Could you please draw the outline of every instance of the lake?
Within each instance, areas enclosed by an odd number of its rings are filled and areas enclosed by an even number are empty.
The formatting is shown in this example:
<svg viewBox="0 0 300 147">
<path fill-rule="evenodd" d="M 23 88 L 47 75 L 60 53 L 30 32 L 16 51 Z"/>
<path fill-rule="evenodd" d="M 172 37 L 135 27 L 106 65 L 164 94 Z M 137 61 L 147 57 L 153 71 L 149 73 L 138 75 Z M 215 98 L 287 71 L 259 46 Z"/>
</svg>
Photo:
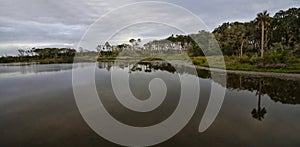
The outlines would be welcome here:
<svg viewBox="0 0 300 147">
<path fill-rule="evenodd" d="M 199 103 L 195 113 L 187 125 L 176 135 L 170 139 L 155 146 L 255 146 L 300 146 L 300 79 L 296 78 L 274 77 L 231 73 L 227 75 L 226 94 L 221 110 L 213 123 L 205 132 L 199 133 L 198 128 L 210 95 L 211 83 L 218 83 L 212 79 L 209 71 L 197 69 L 200 86 L 200 91 Z M 72 86 L 72 64 L 60 64 L 42 65 L 36 64 L 22 65 L 0 64 L 0 146 L 118 146 L 99 136 L 86 124 L 77 107 L 74 97 Z M 116 119 L 125 124 L 141 127 L 157 124 L 169 117 L 178 105 L 180 90 L 180 82 L 177 75 L 190 74 L 186 70 L 178 71 L 168 64 L 162 63 L 147 62 L 135 64 L 120 61 L 118 62 L 101 62 L 96 64 L 92 63 L 79 63 L 74 66 L 74 70 L 83 71 L 89 68 L 95 68 L 95 75 L 97 91 L 107 111 Z M 113 71 L 123 71 L 130 75 L 130 87 L 133 94 L 141 100 L 147 99 L 150 95 L 148 88 L 149 82 L 154 78 L 159 78 L 163 80 L 168 88 L 165 100 L 157 109 L 144 113 L 134 112 L 121 105 L 116 98 L 113 91 L 110 77 Z"/>
</svg>

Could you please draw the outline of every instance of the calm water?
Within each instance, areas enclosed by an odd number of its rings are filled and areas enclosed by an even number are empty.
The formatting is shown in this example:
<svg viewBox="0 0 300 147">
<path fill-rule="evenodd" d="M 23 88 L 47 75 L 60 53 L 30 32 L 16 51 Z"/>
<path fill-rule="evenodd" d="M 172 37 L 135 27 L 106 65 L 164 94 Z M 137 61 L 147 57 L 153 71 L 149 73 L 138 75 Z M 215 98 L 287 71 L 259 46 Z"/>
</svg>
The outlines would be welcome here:
<svg viewBox="0 0 300 147">
<path fill-rule="evenodd" d="M 211 80 L 209 71 L 198 70 L 198 75 L 201 88 L 201 93 L 197 110 L 188 125 L 174 137 L 158 146 L 230 146 L 234 145 L 245 146 L 300 146 L 300 79 L 289 79 L 266 77 L 232 74 L 228 74 L 226 96 L 221 110 L 217 118 L 207 131 L 198 133 L 199 124 L 208 101 L 210 90 L 210 84 L 215 81 Z M 100 137 L 90 129 L 82 118 L 76 105 L 72 88 L 72 64 L 54 64 L 52 65 L 37 65 L 15 66 L 0 65 L 0 146 L 106 146 L 118 146 Z M 135 126 L 147 126 L 159 123 L 171 115 L 178 103 L 180 92 L 179 74 L 188 74 L 188 70 L 177 71 L 167 64 L 142 63 L 134 65 L 122 62 L 106 62 L 97 64 L 96 71 L 96 81 L 97 89 L 102 101 L 110 114 L 123 123 Z M 160 78 L 164 80 L 168 89 L 166 98 L 162 105 L 153 111 L 145 113 L 138 113 L 125 108 L 118 102 L 113 93 L 110 82 L 110 73 L 117 70 L 130 72 L 130 86 L 134 95 L 141 99 L 145 99 L 151 95 L 148 89 L 149 82 L 154 78 Z M 85 70 L 91 67 L 95 64 L 83 63 L 76 65 L 75 70 Z"/>
</svg>

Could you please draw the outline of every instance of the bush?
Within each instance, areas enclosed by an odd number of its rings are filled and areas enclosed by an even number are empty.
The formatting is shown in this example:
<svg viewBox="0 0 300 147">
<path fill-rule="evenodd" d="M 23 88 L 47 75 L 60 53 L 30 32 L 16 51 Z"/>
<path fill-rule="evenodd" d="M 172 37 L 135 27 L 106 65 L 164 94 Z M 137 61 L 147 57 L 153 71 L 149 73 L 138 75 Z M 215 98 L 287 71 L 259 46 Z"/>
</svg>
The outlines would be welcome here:
<svg viewBox="0 0 300 147">
<path fill-rule="evenodd" d="M 250 62 L 250 60 L 248 56 L 247 55 L 243 55 L 243 56 L 239 58 L 239 63 L 245 64 L 243 63 L 249 64 Z"/>
<path fill-rule="evenodd" d="M 196 57 L 192 58 L 192 60 L 195 65 L 206 66 L 207 66 L 208 62 L 207 64 L 207 61 L 205 57 Z"/>
<path fill-rule="evenodd" d="M 263 59 L 256 54 L 257 55 L 253 55 L 250 59 L 250 61 L 251 65 L 256 65 L 260 63 L 262 63 Z"/>
<path fill-rule="evenodd" d="M 267 64 L 277 63 L 281 63 L 285 64 L 288 63 L 289 57 L 289 52 L 287 50 L 279 49 L 278 50 L 272 51 L 271 54 L 268 55 L 264 57 L 264 63 Z"/>
</svg>

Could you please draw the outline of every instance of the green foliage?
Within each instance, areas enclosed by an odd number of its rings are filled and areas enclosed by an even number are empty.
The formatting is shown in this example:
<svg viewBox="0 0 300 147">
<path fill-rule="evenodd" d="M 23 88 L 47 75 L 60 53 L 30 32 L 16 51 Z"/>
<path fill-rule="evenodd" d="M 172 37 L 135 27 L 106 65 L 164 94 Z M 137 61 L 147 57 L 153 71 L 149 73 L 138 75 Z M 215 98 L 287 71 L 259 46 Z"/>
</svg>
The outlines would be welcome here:
<svg viewBox="0 0 300 147">
<path fill-rule="evenodd" d="M 196 57 L 192 58 L 193 65 L 194 64 L 196 65 L 208 67 L 208 63 L 205 57 Z"/>
<path fill-rule="evenodd" d="M 244 56 L 239 57 L 239 63 L 243 64 L 244 63 L 248 63 L 249 64 L 250 63 L 251 64 L 250 58 L 246 55 L 242 55 Z"/>
<path fill-rule="evenodd" d="M 251 56 L 250 60 L 249 58 L 251 65 L 257 65 L 261 63 L 262 63 L 263 59 L 256 54 L 252 56 Z"/>
<path fill-rule="evenodd" d="M 286 50 L 291 50 L 294 56 L 300 56 L 300 16 L 300 8 L 291 8 L 285 11 L 282 10 L 276 13 L 273 17 L 269 17 L 266 11 L 259 13 L 256 19 L 252 21 L 242 23 L 238 22 L 228 23 L 229 22 L 224 23 L 213 31 L 213 35 L 214 34 L 224 55 L 240 55 L 240 51 L 242 48 L 243 53 L 250 54 L 260 54 L 261 44 L 262 35 L 261 34 L 262 28 L 265 32 L 264 41 L 264 46 L 267 53 L 271 50 L 275 50 L 273 44 L 280 43 L 284 46 Z M 264 28 L 261 26 L 264 25 Z"/>
<path fill-rule="evenodd" d="M 272 51 L 270 54 L 264 57 L 264 63 L 284 63 L 284 64 L 288 63 L 289 59 L 289 52 L 286 50 L 279 49 L 279 50 Z"/>
</svg>

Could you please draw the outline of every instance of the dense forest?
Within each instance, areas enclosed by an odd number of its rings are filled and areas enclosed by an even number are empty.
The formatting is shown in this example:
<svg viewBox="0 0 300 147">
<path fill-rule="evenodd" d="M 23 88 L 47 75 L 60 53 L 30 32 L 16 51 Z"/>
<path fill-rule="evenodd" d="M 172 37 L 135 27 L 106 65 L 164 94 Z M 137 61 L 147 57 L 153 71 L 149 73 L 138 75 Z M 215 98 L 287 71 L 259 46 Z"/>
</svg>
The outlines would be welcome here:
<svg viewBox="0 0 300 147">
<path fill-rule="evenodd" d="M 239 22 L 227 23 L 222 24 L 222 25 L 214 30 L 213 33 L 218 41 L 220 46 L 222 50 L 224 55 L 243 55 L 243 53 L 250 55 L 258 54 L 263 57 L 265 54 L 269 55 L 275 52 L 287 51 L 293 55 L 300 56 L 300 8 L 291 8 L 286 11 L 280 11 L 276 13 L 273 17 L 270 17 L 268 12 L 266 11 L 258 14 L 256 19 L 252 21 L 248 22 L 240 23 Z"/>
<path fill-rule="evenodd" d="M 271 17 L 267 11 L 265 11 L 258 13 L 256 19 L 249 22 L 227 22 L 212 31 L 212 33 L 205 31 L 200 31 L 196 34 L 184 35 L 173 35 L 166 39 L 172 42 L 180 42 L 181 45 L 188 50 L 190 56 L 215 55 L 214 47 L 209 46 L 209 40 L 212 40 L 214 36 L 221 50 L 222 50 L 223 55 L 230 56 L 237 56 L 242 57 L 244 56 L 253 57 L 272 58 L 268 60 L 272 60 L 283 63 L 287 61 L 287 57 L 300 57 L 300 8 L 291 8 L 286 11 L 281 10 Z M 208 47 L 201 47 L 206 45 Z M 206 48 L 206 50 L 202 49 Z"/>
<path fill-rule="evenodd" d="M 270 71 L 295 72 L 299 72 L 299 66 L 300 66 L 298 58 L 300 57 L 300 8 L 291 8 L 285 11 L 281 10 L 271 17 L 267 10 L 257 14 L 257 16 L 254 20 L 247 22 L 228 22 L 224 23 L 210 32 L 202 30 L 195 34 L 185 35 L 172 35 L 165 39 L 148 43 L 148 47 L 152 44 L 165 44 L 167 40 L 176 44 L 180 44 L 181 49 L 188 51 L 189 56 L 193 58 L 195 64 L 203 66 L 208 66 L 206 59 L 198 56 L 207 56 L 220 55 L 216 49 L 220 48 L 225 58 L 227 69 L 233 69 L 252 70 L 265 71 L 268 67 Z"/>
</svg>

